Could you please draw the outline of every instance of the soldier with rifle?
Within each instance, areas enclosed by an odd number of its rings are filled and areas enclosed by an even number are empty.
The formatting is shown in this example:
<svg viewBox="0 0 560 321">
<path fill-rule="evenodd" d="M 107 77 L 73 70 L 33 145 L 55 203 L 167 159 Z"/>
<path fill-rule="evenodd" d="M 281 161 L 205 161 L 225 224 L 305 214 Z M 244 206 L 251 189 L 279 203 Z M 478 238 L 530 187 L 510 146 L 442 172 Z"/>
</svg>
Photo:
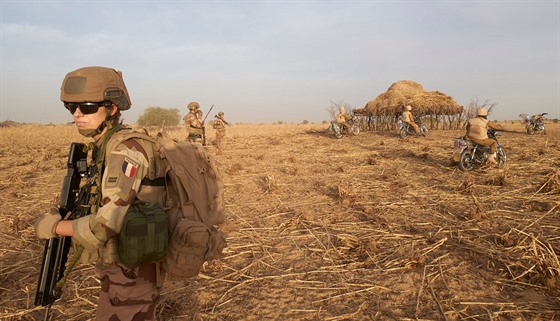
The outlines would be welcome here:
<svg viewBox="0 0 560 321">
<path fill-rule="evenodd" d="M 229 125 L 230 124 L 226 122 L 224 118 L 224 113 L 220 111 L 217 115 L 213 116 L 216 118 L 213 123 L 213 127 L 216 131 L 215 140 L 214 138 L 213 145 L 217 146 L 216 147 L 219 155 L 220 154 L 221 154 L 223 150 L 223 142 L 225 135 L 226 137 L 226 132 L 225 125 Z"/>
<path fill-rule="evenodd" d="M 200 106 L 198 102 L 191 102 L 186 106 L 189 111 L 185 117 L 183 118 L 186 128 L 188 134 L 187 139 L 193 142 L 202 141 L 204 146 L 204 138 L 205 134 L 204 129 L 204 121 L 202 117 L 203 113 L 200 109 Z"/>
<path fill-rule="evenodd" d="M 127 212 L 139 203 L 156 202 L 165 187 L 153 184 L 147 178 L 152 167 L 150 162 L 154 159 L 154 151 L 144 140 L 132 138 L 123 141 L 126 130 L 119 120 L 122 112 L 131 108 L 131 101 L 120 71 L 104 67 L 84 67 L 68 73 L 62 83 L 60 97 L 66 109 L 71 113 L 79 133 L 93 140 L 88 145 L 72 143 L 67 164 L 68 172 L 64 180 L 60 204 L 39 219 L 35 225 L 36 236 L 40 239 L 47 240 L 34 304 L 47 307 L 45 320 L 49 319 L 50 307 L 61 295 L 65 280 L 77 261 L 95 264 L 95 275 L 101 286 L 95 318 L 99 321 L 134 321 L 155 320 L 155 308 L 160 296 L 160 289 L 163 284 L 163 273 L 159 262 L 147 263 L 131 268 L 122 263 L 118 249 L 119 234 Z M 68 258 L 71 239 L 73 248 L 71 258 Z M 83 178 L 86 182 L 81 184 Z"/>
</svg>

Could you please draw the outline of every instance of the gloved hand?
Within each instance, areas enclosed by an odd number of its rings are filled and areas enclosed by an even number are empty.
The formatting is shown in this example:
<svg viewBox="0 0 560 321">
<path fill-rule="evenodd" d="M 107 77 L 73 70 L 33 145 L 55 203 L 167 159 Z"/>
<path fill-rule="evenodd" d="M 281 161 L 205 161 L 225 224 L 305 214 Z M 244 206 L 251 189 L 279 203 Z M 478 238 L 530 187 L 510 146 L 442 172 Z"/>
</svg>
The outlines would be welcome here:
<svg viewBox="0 0 560 321">
<path fill-rule="evenodd" d="M 35 230 L 36 234 L 39 239 L 48 239 L 56 237 L 55 229 L 58 223 L 62 218 L 59 213 L 59 211 L 56 207 L 52 207 L 50 212 L 44 215 L 36 222 L 35 226 Z"/>
</svg>

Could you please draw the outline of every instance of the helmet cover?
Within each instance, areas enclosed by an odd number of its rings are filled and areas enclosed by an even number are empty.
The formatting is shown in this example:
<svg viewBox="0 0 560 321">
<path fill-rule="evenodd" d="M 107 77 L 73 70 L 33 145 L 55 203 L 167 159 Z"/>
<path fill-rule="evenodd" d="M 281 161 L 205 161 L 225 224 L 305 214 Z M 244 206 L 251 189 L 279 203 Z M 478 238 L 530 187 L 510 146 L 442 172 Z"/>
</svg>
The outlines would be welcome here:
<svg viewBox="0 0 560 321">
<path fill-rule="evenodd" d="M 116 105 L 119 110 L 128 110 L 131 106 L 131 101 L 122 76 L 121 72 L 111 68 L 95 66 L 90 67 L 83 67 L 68 73 L 64 79 L 61 88 L 60 100 L 64 102 L 95 102 L 110 101 Z"/>
<path fill-rule="evenodd" d="M 187 106 L 187 107 L 189 110 L 193 110 L 199 108 L 200 108 L 199 103 L 197 102 L 190 102 Z"/>
</svg>

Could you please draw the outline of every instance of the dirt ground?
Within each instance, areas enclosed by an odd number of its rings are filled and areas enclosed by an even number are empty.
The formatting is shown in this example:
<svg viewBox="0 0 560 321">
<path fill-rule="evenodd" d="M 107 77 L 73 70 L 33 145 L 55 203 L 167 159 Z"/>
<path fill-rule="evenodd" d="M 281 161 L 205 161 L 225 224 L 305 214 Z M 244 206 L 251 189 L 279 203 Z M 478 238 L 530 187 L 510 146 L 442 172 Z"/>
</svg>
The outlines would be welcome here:
<svg viewBox="0 0 560 321">
<path fill-rule="evenodd" d="M 482 168 L 465 174 L 451 164 L 452 140 L 462 134 L 463 130 L 432 130 L 428 137 L 400 139 L 395 132 L 363 132 L 356 136 L 336 139 L 326 130 L 327 124 L 235 125 L 228 127 L 224 152 L 218 156 L 211 145 L 208 149 L 215 155 L 226 185 L 225 195 L 228 221 L 221 228 L 229 235 L 225 258 L 206 265 L 199 277 L 187 281 L 167 280 L 157 311 L 160 320 L 560 320 L 560 124 L 550 121 L 547 125 L 548 133 L 528 136 L 517 122 L 504 123 L 508 130 L 500 138 L 510 157 L 506 169 Z M 0 128 L 0 273 L 0 320 L 43 320 L 44 309 L 33 305 L 43 243 L 35 238 L 33 224 L 53 203 L 60 192 L 69 142 L 85 141 L 72 126 L 22 125 Z M 99 288 L 90 265 L 81 265 L 70 276 L 61 299 L 52 306 L 53 320 L 92 320 Z M 186 133 L 180 128 L 170 132 L 182 140 Z"/>
</svg>

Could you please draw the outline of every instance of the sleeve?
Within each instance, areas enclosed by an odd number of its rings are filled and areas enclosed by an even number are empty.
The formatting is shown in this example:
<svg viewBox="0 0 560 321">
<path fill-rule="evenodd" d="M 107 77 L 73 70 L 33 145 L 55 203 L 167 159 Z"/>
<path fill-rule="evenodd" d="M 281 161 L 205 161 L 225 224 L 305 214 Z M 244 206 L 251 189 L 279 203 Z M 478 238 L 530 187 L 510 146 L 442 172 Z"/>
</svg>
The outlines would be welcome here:
<svg viewBox="0 0 560 321">
<path fill-rule="evenodd" d="M 492 121 L 488 121 L 487 126 L 495 130 L 502 130 L 503 128 L 503 126 L 502 125 Z"/>
<path fill-rule="evenodd" d="M 124 218 L 129 207 L 135 199 L 140 187 L 142 179 L 147 175 L 149 166 L 148 160 L 139 144 L 137 148 L 128 146 L 123 143 L 117 146 L 115 150 L 109 153 L 106 159 L 106 165 L 102 179 L 101 187 L 102 195 L 101 206 L 96 214 L 89 215 L 73 221 L 74 233 L 74 240 L 88 249 L 97 248 L 101 247 L 111 237 L 118 234 L 121 228 Z"/>
</svg>

